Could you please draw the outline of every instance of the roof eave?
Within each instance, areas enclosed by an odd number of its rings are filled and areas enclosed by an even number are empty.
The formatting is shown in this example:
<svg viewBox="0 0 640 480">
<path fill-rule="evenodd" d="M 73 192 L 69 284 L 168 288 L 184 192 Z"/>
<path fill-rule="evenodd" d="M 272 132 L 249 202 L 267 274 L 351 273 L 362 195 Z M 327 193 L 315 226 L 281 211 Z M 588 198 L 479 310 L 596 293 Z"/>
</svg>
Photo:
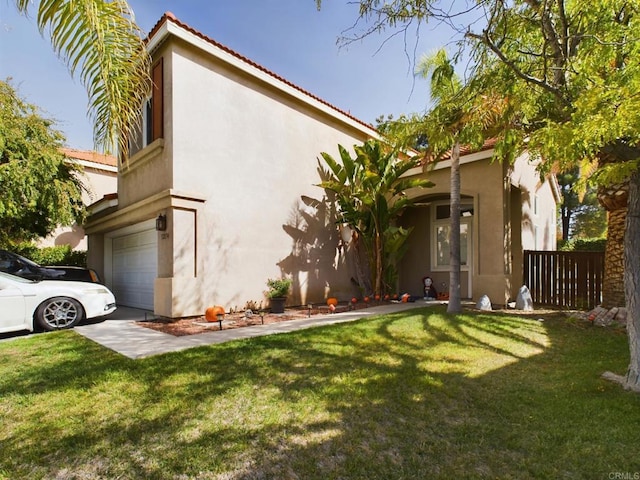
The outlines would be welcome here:
<svg viewBox="0 0 640 480">
<path fill-rule="evenodd" d="M 295 99 L 359 131 L 372 138 L 381 138 L 379 132 L 371 125 L 345 112 L 254 62 L 227 47 L 204 35 L 178 20 L 173 14 L 168 11 L 152 29 L 147 40 L 147 48 L 150 53 L 154 52 L 172 35 L 202 50 L 235 68 Z"/>
</svg>

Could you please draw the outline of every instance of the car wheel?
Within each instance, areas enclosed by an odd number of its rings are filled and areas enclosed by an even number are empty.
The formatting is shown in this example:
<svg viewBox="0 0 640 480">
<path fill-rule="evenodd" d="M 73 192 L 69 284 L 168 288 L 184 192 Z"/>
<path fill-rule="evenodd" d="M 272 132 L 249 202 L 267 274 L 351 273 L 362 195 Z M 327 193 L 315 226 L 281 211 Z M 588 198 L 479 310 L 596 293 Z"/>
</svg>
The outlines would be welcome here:
<svg viewBox="0 0 640 480">
<path fill-rule="evenodd" d="M 83 310 L 81 305 L 75 299 L 64 297 L 54 297 L 43 302 L 36 311 L 36 321 L 44 330 L 49 331 L 66 328 L 70 328 L 78 324 L 83 319 Z"/>
</svg>

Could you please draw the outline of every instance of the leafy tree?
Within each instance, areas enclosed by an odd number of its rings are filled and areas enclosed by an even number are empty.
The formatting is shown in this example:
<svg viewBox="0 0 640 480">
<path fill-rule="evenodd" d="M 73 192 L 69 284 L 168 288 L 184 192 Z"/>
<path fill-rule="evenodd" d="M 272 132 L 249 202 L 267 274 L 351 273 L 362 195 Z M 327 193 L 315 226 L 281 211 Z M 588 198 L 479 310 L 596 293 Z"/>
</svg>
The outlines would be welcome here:
<svg viewBox="0 0 640 480">
<path fill-rule="evenodd" d="M 565 171 L 579 165 L 593 172 L 592 178 L 601 188 L 600 200 L 609 211 L 604 300 L 605 305 L 624 304 L 626 299 L 631 360 L 624 383 L 626 387 L 640 389 L 640 128 L 640 41 L 640 3 L 636 0 L 604 0 L 592 2 L 573 0 L 518 0 L 511 2 L 493 0 L 454 4 L 438 0 L 359 0 L 359 15 L 368 28 L 353 35 L 358 38 L 390 28 L 408 29 L 428 21 L 443 21 L 459 30 L 461 45 L 470 47 L 475 66 L 470 70 L 480 93 L 503 96 L 510 107 L 504 112 L 503 128 L 496 151 L 506 159 L 525 148 L 542 159 L 544 168 Z M 624 230 L 623 269 L 615 239 L 620 236 L 625 207 L 629 209 Z M 624 271 L 624 282 L 616 281 Z M 625 286 L 623 291 L 616 286 L 621 283 Z"/>
<path fill-rule="evenodd" d="M 598 238 L 604 236 L 606 232 L 606 218 L 605 211 L 598 201 L 597 190 L 591 187 L 585 187 L 587 191 L 581 192 L 579 170 L 573 169 L 556 175 L 562 197 L 562 201 L 560 205 L 560 220 L 562 232 L 562 240 L 566 242 L 571 238 Z"/>
<path fill-rule="evenodd" d="M 150 61 L 143 39 L 145 35 L 135 23 L 132 11 L 125 0 L 42 0 L 35 2 L 28 0 L 16 0 L 17 9 L 26 16 L 32 7 L 37 11 L 37 22 L 40 32 L 49 35 L 55 52 L 66 61 L 71 73 L 80 72 L 80 78 L 88 93 L 89 107 L 94 125 L 94 141 L 106 151 L 113 151 L 118 147 L 120 152 L 126 155 L 128 151 L 128 138 L 137 120 L 150 85 L 149 69 Z"/>
<path fill-rule="evenodd" d="M 418 160 L 414 158 L 399 159 L 396 151 L 375 140 L 370 140 L 361 145 L 353 146 L 357 157 L 353 158 L 343 145 L 338 145 L 340 161 L 335 160 L 332 156 L 324 152 L 320 153 L 329 169 L 323 172 L 323 178 L 328 178 L 317 185 L 335 193 L 340 212 L 339 222 L 348 224 L 355 233 L 354 241 L 358 243 L 362 241 L 369 256 L 373 283 L 373 293 L 379 295 L 394 290 L 397 277 L 395 269 L 410 230 L 395 226 L 394 222 L 411 202 L 404 193 L 408 189 L 429 187 L 433 184 L 423 179 L 401 178 L 406 172 L 418 165 Z"/>
<path fill-rule="evenodd" d="M 63 135 L 52 127 L 53 122 L 40 116 L 36 107 L 23 101 L 9 83 L 0 81 L 0 192 L 0 244 L 6 245 L 45 236 L 59 225 L 69 225 L 83 220 L 84 208 L 82 200 L 83 187 L 77 175 L 79 168 L 66 161 L 60 150 L 64 140 Z"/>
</svg>

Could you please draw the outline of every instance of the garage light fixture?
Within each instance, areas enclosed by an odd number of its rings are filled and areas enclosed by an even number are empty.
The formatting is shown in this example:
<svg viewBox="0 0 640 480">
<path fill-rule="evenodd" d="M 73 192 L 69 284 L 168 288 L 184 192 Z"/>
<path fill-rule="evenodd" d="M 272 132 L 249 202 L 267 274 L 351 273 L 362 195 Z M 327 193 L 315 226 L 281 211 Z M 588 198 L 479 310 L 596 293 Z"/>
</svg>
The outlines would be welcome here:
<svg viewBox="0 0 640 480">
<path fill-rule="evenodd" d="M 160 213 L 156 219 L 156 225 L 155 227 L 157 231 L 166 231 L 167 229 L 167 220 L 166 215 Z"/>
</svg>

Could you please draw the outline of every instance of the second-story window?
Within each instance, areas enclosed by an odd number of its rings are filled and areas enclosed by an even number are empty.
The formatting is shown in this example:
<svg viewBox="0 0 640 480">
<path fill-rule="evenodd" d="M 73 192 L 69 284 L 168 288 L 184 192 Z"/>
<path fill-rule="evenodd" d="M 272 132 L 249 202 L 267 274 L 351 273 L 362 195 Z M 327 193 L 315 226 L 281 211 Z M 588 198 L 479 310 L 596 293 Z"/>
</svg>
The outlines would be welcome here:
<svg viewBox="0 0 640 480">
<path fill-rule="evenodd" d="M 130 137 L 130 155 L 133 155 L 164 135 L 163 88 L 163 62 L 161 57 L 152 67 L 151 76 L 152 81 L 149 95 L 144 101 L 142 107 L 142 117 L 134 131 Z"/>
<path fill-rule="evenodd" d="M 153 142 L 153 97 L 148 97 L 144 102 L 142 110 L 143 116 L 142 141 L 142 148 Z"/>
</svg>

